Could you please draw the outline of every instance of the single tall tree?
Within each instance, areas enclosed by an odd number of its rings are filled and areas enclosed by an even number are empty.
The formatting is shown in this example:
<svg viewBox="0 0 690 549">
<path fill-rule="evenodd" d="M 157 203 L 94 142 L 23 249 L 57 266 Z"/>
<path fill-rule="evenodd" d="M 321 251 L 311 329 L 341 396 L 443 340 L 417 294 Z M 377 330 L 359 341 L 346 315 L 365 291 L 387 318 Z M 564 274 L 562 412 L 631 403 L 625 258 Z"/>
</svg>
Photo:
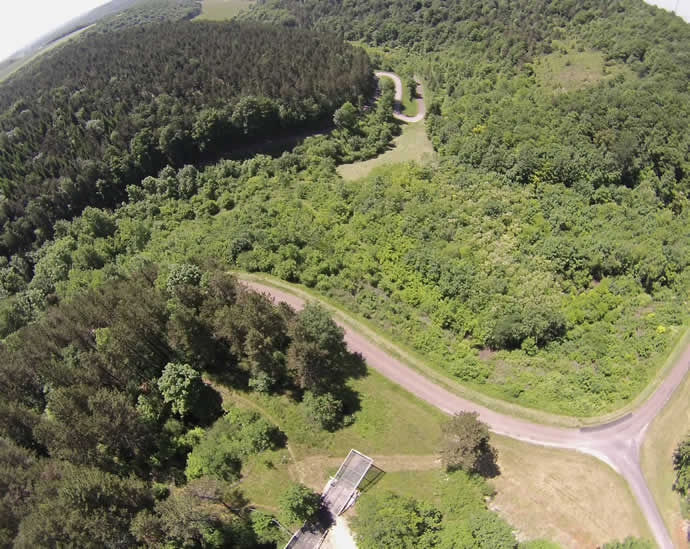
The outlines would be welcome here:
<svg viewBox="0 0 690 549">
<path fill-rule="evenodd" d="M 480 473 L 485 476 L 495 476 L 499 471 L 496 463 L 497 452 L 490 444 L 488 426 L 479 420 L 477 412 L 461 412 L 455 414 L 442 425 L 443 440 L 441 452 L 442 460 L 447 470 L 463 469 L 468 472 Z"/>
</svg>

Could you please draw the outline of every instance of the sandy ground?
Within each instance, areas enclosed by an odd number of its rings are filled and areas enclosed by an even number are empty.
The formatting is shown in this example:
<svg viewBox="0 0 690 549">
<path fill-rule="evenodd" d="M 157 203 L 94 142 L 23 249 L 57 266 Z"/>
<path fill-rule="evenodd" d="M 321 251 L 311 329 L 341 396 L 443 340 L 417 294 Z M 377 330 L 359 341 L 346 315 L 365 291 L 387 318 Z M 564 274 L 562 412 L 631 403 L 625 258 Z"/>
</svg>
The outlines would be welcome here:
<svg viewBox="0 0 690 549">
<path fill-rule="evenodd" d="M 320 549 L 358 549 L 350 529 L 345 518 L 338 516 L 334 525 L 329 531 Z"/>
</svg>

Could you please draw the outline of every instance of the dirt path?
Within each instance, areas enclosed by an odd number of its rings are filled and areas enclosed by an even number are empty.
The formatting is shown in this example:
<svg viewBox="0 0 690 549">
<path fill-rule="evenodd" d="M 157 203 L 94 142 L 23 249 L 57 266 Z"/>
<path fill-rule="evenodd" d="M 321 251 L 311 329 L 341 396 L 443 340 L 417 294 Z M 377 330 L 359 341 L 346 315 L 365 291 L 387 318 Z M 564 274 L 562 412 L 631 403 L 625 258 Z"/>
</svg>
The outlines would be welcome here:
<svg viewBox="0 0 690 549">
<path fill-rule="evenodd" d="M 673 545 L 668 532 L 642 474 L 639 461 L 639 450 L 648 424 L 662 409 L 687 372 L 690 361 L 690 346 L 679 356 L 670 372 L 649 399 L 630 414 L 615 422 L 581 429 L 549 426 L 535 423 L 500 413 L 453 394 L 417 372 L 373 343 L 364 335 L 347 324 L 335 319 L 345 329 L 345 340 L 350 350 L 361 354 L 368 365 L 412 393 L 449 414 L 461 411 L 473 411 L 478 413 L 481 420 L 487 423 L 493 432 L 527 442 L 549 447 L 577 450 L 595 456 L 611 466 L 626 479 L 648 523 L 658 545 L 663 549 L 671 549 Z M 267 295 L 277 302 L 286 302 L 298 310 L 304 306 L 305 300 L 287 291 L 254 281 L 242 281 L 247 287 Z"/>
<path fill-rule="evenodd" d="M 423 97 L 421 84 L 417 83 L 417 99 L 418 111 L 415 116 L 408 116 L 401 113 L 403 92 L 402 82 L 399 76 L 395 73 L 383 71 L 378 71 L 375 73 L 378 78 L 385 77 L 391 78 L 395 85 L 395 104 L 394 117 L 399 120 L 409 123 L 414 123 L 423 120 L 426 113 L 425 103 Z"/>
</svg>

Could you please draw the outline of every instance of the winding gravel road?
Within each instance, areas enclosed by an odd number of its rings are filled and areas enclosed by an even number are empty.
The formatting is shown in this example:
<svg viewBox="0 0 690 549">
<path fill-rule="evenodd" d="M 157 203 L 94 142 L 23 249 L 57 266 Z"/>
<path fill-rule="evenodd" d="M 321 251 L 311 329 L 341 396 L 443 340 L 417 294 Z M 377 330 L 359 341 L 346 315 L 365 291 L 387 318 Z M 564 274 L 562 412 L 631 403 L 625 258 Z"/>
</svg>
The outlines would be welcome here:
<svg viewBox="0 0 690 549">
<path fill-rule="evenodd" d="M 674 365 L 671 371 L 648 400 L 631 413 L 611 423 L 578 429 L 557 427 L 534 423 L 497 412 L 451 393 L 409 367 L 383 350 L 357 331 L 336 319 L 337 323 L 345 329 L 345 340 L 350 350 L 361 354 L 368 365 L 420 398 L 449 414 L 461 411 L 473 411 L 478 413 L 482 421 L 486 422 L 493 432 L 527 442 L 550 447 L 576 450 L 595 456 L 610 465 L 627 480 L 658 544 L 663 549 L 673 549 L 673 543 L 642 474 L 639 458 L 639 451 L 647 427 L 651 421 L 662 409 L 687 372 L 690 359 L 690 346 L 686 348 Z M 248 288 L 267 295 L 276 302 L 284 302 L 300 310 L 305 304 L 305 300 L 283 290 L 252 281 L 242 281 Z"/>
<path fill-rule="evenodd" d="M 403 92 L 402 82 L 399 76 L 395 73 L 383 71 L 378 71 L 374 73 L 378 78 L 385 77 L 391 78 L 393 80 L 395 87 L 395 91 L 394 100 L 395 100 L 393 116 L 397 119 L 408 123 L 412 123 L 420 121 L 425 118 L 426 110 L 421 91 L 421 84 L 418 83 L 417 88 L 417 99 L 418 111 L 415 116 L 408 116 L 401 113 Z"/>
</svg>

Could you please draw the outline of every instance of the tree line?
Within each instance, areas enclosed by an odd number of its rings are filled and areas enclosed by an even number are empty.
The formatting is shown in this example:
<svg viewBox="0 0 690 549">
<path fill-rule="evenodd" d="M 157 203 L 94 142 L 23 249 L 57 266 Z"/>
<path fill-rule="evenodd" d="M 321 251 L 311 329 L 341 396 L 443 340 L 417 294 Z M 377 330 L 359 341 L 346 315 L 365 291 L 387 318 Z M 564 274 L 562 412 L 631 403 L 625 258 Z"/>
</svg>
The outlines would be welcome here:
<svg viewBox="0 0 690 549">
<path fill-rule="evenodd" d="M 242 465 L 254 454 L 284 445 L 285 435 L 255 412 L 221 405 L 221 395 L 204 377 L 210 375 L 226 386 L 287 394 L 313 401 L 308 407 L 318 424 L 323 402 L 344 413 L 340 397 L 346 379 L 362 370 L 359 360 L 346 351 L 342 332 L 323 309 L 309 305 L 300 313 L 283 304 L 275 306 L 266 297 L 243 289 L 233 278 L 213 268 L 202 269 L 193 264 L 176 264 L 163 271 L 151 266 L 47 310 L 40 320 L 7 339 L 1 346 L 0 385 L 4 394 L 0 409 L 0 545 L 37 548 L 58 545 L 98 547 L 142 544 L 153 547 L 253 547 L 259 544 L 243 494 L 233 484 L 246 474 Z M 338 417 L 329 414 L 329 428 L 337 428 Z"/>
<path fill-rule="evenodd" d="M 210 159 L 277 134 L 331 123 L 333 112 L 348 100 L 358 105 L 372 90 L 371 66 L 367 54 L 332 35 L 246 24 L 168 22 L 90 36 L 64 47 L 48 59 L 34 65 L 0 87 L 0 184 L 4 197 L 0 211 L 0 252 L 8 258 L 17 253 L 24 254 L 53 234 L 54 222 L 77 215 L 87 206 L 114 207 L 126 198 L 125 187 L 139 184 L 147 175 L 154 175 L 167 164 L 175 167 Z"/>
</svg>

